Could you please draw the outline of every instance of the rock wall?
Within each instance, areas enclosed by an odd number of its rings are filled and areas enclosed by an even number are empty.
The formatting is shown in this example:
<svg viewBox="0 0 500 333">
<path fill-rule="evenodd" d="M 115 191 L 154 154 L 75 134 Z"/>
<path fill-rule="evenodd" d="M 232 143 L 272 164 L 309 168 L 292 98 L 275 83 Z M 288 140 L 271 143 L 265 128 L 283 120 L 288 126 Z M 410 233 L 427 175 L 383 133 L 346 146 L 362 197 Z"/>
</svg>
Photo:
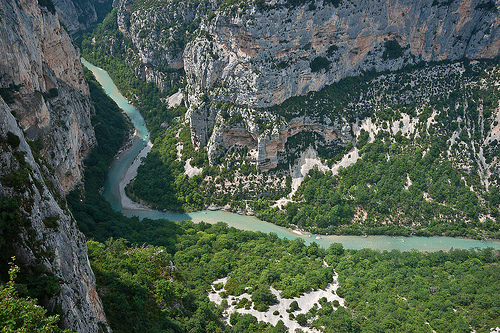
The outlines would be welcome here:
<svg viewBox="0 0 500 333">
<path fill-rule="evenodd" d="M 473 0 L 438 1 L 386 0 L 340 1 L 338 6 L 322 1 L 317 1 L 293 7 L 285 1 L 266 1 L 265 6 L 250 5 L 246 9 L 241 6 L 218 11 L 212 20 L 203 21 L 197 38 L 188 43 L 184 51 L 184 66 L 187 78 L 186 101 L 193 109 L 203 99 L 215 102 L 247 106 L 262 114 L 262 108 L 279 104 L 291 97 L 318 90 L 341 79 L 371 70 L 382 71 L 395 71 L 407 65 L 427 61 L 451 60 L 465 58 L 476 59 L 497 57 L 500 53 L 500 17 L 497 2 Z M 307 125 L 303 128 L 295 127 L 292 121 L 285 125 L 276 125 L 273 134 L 258 135 L 258 162 L 262 171 L 276 166 L 277 153 L 283 150 L 287 139 L 294 135 L 293 130 L 322 132 L 317 128 L 326 128 L 325 124 Z M 225 139 L 224 126 L 215 124 L 212 140 L 200 140 L 198 118 L 190 118 L 193 142 L 208 142 L 209 156 L 216 157 L 236 141 Z M 247 128 L 254 126 L 251 119 L 247 119 Z M 203 130 L 203 135 L 211 132 L 209 128 Z M 198 114 L 195 110 L 187 116 Z M 334 136 L 341 132 L 337 129 Z"/>
<path fill-rule="evenodd" d="M 138 50 L 140 61 L 144 64 L 148 64 L 156 67 L 160 65 L 166 68 L 178 69 L 183 67 L 183 50 L 187 37 L 194 32 L 201 17 L 209 11 L 216 9 L 221 0 L 201 2 L 192 0 L 184 1 L 162 1 L 157 3 L 128 0 L 116 0 L 117 20 L 120 30 L 126 37 L 131 39 L 134 45 Z"/>
<path fill-rule="evenodd" d="M 51 310 L 62 311 L 63 325 L 77 332 L 98 332 L 109 331 L 101 302 L 96 291 L 95 278 L 88 260 L 85 238 L 78 228 L 65 202 L 64 195 L 82 181 L 83 161 L 96 141 L 90 118 L 93 110 L 79 55 L 68 34 L 61 24 L 55 7 L 39 5 L 38 0 L 0 0 L 0 133 L 0 200 L 14 200 L 16 207 L 14 223 L 2 225 L 1 236 L 10 235 L 6 242 L 1 242 L 0 254 L 13 253 L 22 262 L 25 269 L 43 270 L 42 276 L 54 276 L 59 289 L 52 292 L 48 299 L 42 300 Z"/>
<path fill-rule="evenodd" d="M 1 234 L 11 236 L 6 245 L 4 242 L 0 247 L 3 254 L 13 252 L 24 267 L 40 270 L 41 266 L 48 274 L 52 274 L 59 282 L 59 291 L 54 295 L 45 301 L 49 309 L 54 310 L 59 307 L 62 312 L 62 321 L 63 325 L 77 332 L 98 332 L 109 331 L 101 302 L 96 291 L 96 282 L 87 257 L 87 249 L 84 236 L 78 229 L 76 222 L 67 208 L 65 200 L 60 196 L 57 178 L 53 177 L 49 167 L 41 159 L 36 159 L 8 105 L 0 98 L 0 198 L 13 198 L 18 206 L 17 223 L 2 226 Z M 18 145 L 12 145 L 8 135 L 18 137 Z"/>
<path fill-rule="evenodd" d="M 89 120 L 92 110 L 88 87 L 85 81 L 79 54 L 65 30 L 61 26 L 58 16 L 53 14 L 48 8 L 39 6 L 36 0 L 22 1 L 0 0 L 1 19 L 0 24 L 0 87 L 6 88 L 12 85 L 17 86 L 19 91 L 11 90 L 9 93 L 13 99 L 9 103 L 10 107 L 16 114 L 18 121 L 30 140 L 40 140 L 43 147 L 42 153 L 54 169 L 65 192 L 70 191 L 82 179 L 83 160 L 95 143 L 94 130 Z"/>
<path fill-rule="evenodd" d="M 217 13 L 216 17 L 201 26 L 202 33 L 186 46 L 183 59 L 188 81 L 188 101 L 194 104 L 203 92 L 210 88 L 213 100 L 229 101 L 241 105 L 256 107 L 266 107 L 281 103 L 290 97 L 317 90 L 342 78 L 373 69 L 379 71 L 399 69 L 404 66 L 422 61 L 452 60 L 466 57 L 472 59 L 497 57 L 500 49 L 500 20 L 497 1 L 457 0 L 448 2 L 403 0 L 363 0 L 359 1 L 340 1 L 338 7 L 320 0 L 294 8 L 283 1 L 267 1 L 265 9 L 258 10 L 255 4 L 246 9 L 227 10 Z"/>
</svg>

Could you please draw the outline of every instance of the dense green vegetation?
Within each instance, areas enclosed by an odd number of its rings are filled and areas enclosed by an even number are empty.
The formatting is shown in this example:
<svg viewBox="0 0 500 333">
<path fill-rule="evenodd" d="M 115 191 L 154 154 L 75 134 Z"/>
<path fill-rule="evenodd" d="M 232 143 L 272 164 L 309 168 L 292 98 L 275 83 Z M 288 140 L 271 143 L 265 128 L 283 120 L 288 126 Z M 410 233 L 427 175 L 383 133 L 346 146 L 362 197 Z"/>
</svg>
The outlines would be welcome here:
<svg viewBox="0 0 500 333">
<path fill-rule="evenodd" d="M 496 296 L 499 292 L 499 284 L 495 282 L 500 276 L 498 251 L 489 249 L 479 251 L 453 250 L 448 252 L 420 253 L 415 251 L 403 253 L 397 251 L 383 252 L 367 250 L 353 251 L 339 259 L 336 269 L 339 274 L 340 289 L 338 291 L 361 324 L 363 332 L 430 332 L 432 328 L 437 332 L 470 332 L 472 328 L 477 332 L 489 332 L 491 327 L 498 327 L 500 311 L 500 299 Z M 316 322 L 329 327 L 328 320 Z"/>
<path fill-rule="evenodd" d="M 3 332 L 51 332 L 56 333 L 61 332 L 68 333 L 72 331 L 68 330 L 63 330 L 58 327 L 59 315 L 48 315 L 46 309 L 36 304 L 38 299 L 33 299 L 29 297 L 20 297 L 17 292 L 16 288 L 21 287 L 15 283 L 16 277 L 20 270 L 18 266 L 14 264 L 14 256 L 10 264 L 11 266 L 8 272 L 9 276 L 8 282 L 4 285 L 0 285 L 0 327 Z"/>
<path fill-rule="evenodd" d="M 204 223 L 155 221 L 164 225 L 164 231 L 173 242 L 169 247 L 146 245 L 130 245 L 124 240 L 109 240 L 105 244 L 89 240 L 89 255 L 100 289 L 105 290 L 103 301 L 111 324 L 116 332 L 157 331 L 223 332 L 284 332 L 285 328 L 279 324 L 273 328 L 269 324 L 259 323 L 250 315 L 230 315 L 231 328 L 219 319 L 224 309 L 224 301 L 219 305 L 208 302 L 207 293 L 212 289 L 211 282 L 220 277 L 229 276 L 223 297 L 230 297 L 245 292 L 253 294 L 241 307 L 263 310 L 276 301 L 269 297 L 268 289 L 271 285 L 281 291 L 281 297 L 292 297 L 310 289 L 323 288 L 332 280 L 333 266 L 339 275 L 340 289 L 336 292 L 345 299 L 345 308 L 336 303 L 321 300 L 304 314 L 293 316 L 302 326 L 315 327 L 326 332 L 398 332 L 402 330 L 417 332 L 469 332 L 471 327 L 478 332 L 488 332 L 500 318 L 498 299 L 500 272 L 498 251 L 489 249 L 478 251 L 455 250 L 433 253 L 362 250 L 344 250 L 341 244 L 334 244 L 325 250 L 314 244 L 307 246 L 300 240 L 287 240 L 270 235 L 228 228 L 223 222 L 212 226 Z M 122 226 L 127 226 L 126 218 L 121 218 Z M 324 266 L 323 261 L 327 262 L 331 267 Z M 155 234 L 150 238 L 156 242 Z"/>
<path fill-rule="evenodd" d="M 96 136 L 98 144 L 93 150 L 89 157 L 85 160 L 85 176 L 87 180 L 85 184 L 87 191 L 96 192 L 101 188 L 107 173 L 108 167 L 116 152 L 125 142 L 132 127 L 132 125 L 124 115 L 121 110 L 115 103 L 102 89 L 100 85 L 89 70 L 85 70 L 85 76 L 88 83 L 93 103 L 96 111 L 91 120 Z"/>
<path fill-rule="evenodd" d="M 195 152 L 192 146 L 190 135 L 189 127 L 178 123 L 167 130 L 166 133 L 155 141 L 152 151 L 146 158 L 145 164 L 139 167 L 138 175 L 134 183 L 133 190 L 133 194 L 152 203 L 159 209 L 180 210 L 199 210 L 204 208 L 204 193 L 199 191 L 200 186 L 203 176 L 199 175 L 190 178 L 184 174 L 184 166 L 188 158 L 191 158 L 191 165 L 198 167 L 204 167 L 204 171 L 210 169 L 206 155 L 206 151 L 202 149 Z M 177 145 L 182 144 L 181 158 L 178 161 L 177 150 Z"/>
<path fill-rule="evenodd" d="M 476 163 L 474 149 L 488 138 L 488 130 L 497 124 L 492 112 L 498 106 L 499 92 L 493 85 L 498 76 L 498 67 L 472 66 L 464 62 L 465 76 L 461 82 L 454 74 L 448 74 L 447 81 L 436 85 L 423 78 L 420 67 L 393 74 L 390 80 L 381 80 L 372 73 L 360 78 L 350 78 L 307 96 L 293 98 L 268 110 L 290 119 L 294 116 L 311 113 L 318 117 L 335 118 L 342 114 L 346 117 L 353 115 L 370 119 L 378 128 L 378 132 L 370 142 L 368 132 L 362 129 L 354 142 L 361 158 L 355 164 L 340 169 L 337 175 L 312 170 L 295 194 L 293 202 L 288 204 L 284 211 L 266 205 L 258 205 L 256 215 L 260 218 L 283 226 L 298 227 L 318 233 L 339 234 L 443 235 L 476 238 L 499 238 L 498 193 L 498 178 L 493 172 L 488 191 L 478 172 L 471 169 Z M 293 161 L 301 151 L 310 146 L 315 147 L 323 160 L 329 164 L 346 154 L 351 154 L 354 144 L 334 155 L 335 151 L 321 146 L 322 140 L 314 133 L 293 136 L 285 146 L 289 152 L 284 161 Z M 426 87 L 432 86 L 434 91 L 429 102 L 408 99 L 404 97 L 411 82 L 415 85 L 411 91 L 425 92 Z M 498 141 L 491 140 L 484 151 L 485 160 L 489 164 L 498 152 Z M 394 127 L 403 128 L 403 114 L 417 122 L 415 130 L 404 135 Z M 366 106 L 378 89 L 387 102 L 371 111 Z M 469 131 L 461 125 L 461 118 L 485 129 Z M 448 85 L 454 93 L 438 91 Z M 362 96 L 364 102 L 356 106 L 356 100 Z M 349 91 L 350 105 L 343 93 Z M 472 82 L 481 82 L 481 89 Z M 472 166 L 465 167 L 464 162 Z"/>
<path fill-rule="evenodd" d="M 375 142 L 366 145 L 361 151 L 364 157 L 354 164 L 341 170 L 338 175 L 332 176 L 331 172 L 323 173 L 314 168 L 305 178 L 295 195 L 296 202 L 287 204 L 284 214 L 273 208 L 259 216 L 285 226 L 295 226 L 321 233 L 336 234 L 381 234 L 404 235 L 416 234 L 426 236 L 440 234 L 473 238 L 487 237 L 500 238 L 498 220 L 488 219 L 480 222 L 478 216 L 482 213 L 491 213 L 493 217 L 497 217 L 496 204 L 498 197 L 496 189 L 485 195 L 487 201 L 480 202 L 477 195 L 466 185 L 459 171 L 453 167 L 450 161 L 439 161 L 440 142 L 436 142 L 424 156 L 421 150 L 410 151 L 399 143 L 392 143 L 381 135 Z M 362 221 L 352 220 L 355 212 L 360 210 L 366 211 L 369 218 Z"/>
<path fill-rule="evenodd" d="M 271 286 L 280 291 L 282 297 L 295 297 L 309 290 L 324 288 L 331 282 L 334 268 L 339 275 L 340 288 L 337 293 L 346 300 L 345 307 L 322 299 L 305 313 L 297 314 L 297 308 L 292 306 L 287 314 L 303 327 L 311 326 L 327 332 L 392 332 L 401 331 L 428 332 L 469 331 L 486 332 L 500 320 L 498 300 L 492 296 L 499 293 L 499 252 L 493 250 L 440 252 L 427 254 L 418 252 L 401 253 L 397 251 L 346 250 L 338 243 L 325 250 L 313 243 L 307 246 L 300 240 L 285 240 L 273 235 L 238 230 L 221 223 L 213 225 L 130 218 L 113 211 L 98 194 L 97 180 L 106 172 L 87 172 L 85 196 L 74 193 L 69 197 L 73 212 L 81 228 L 89 238 L 89 255 L 108 318 L 115 332 L 159 331 L 220 332 L 286 332 L 282 321 L 275 326 L 259 322 L 251 315 L 232 314 L 228 325 L 220 318 L 232 296 L 248 293 L 252 296 L 237 306 L 263 311 L 277 300 L 269 292 Z M 422 143 L 431 147 L 424 153 L 404 145 L 406 138 L 400 135 L 395 142 L 382 130 L 372 143 L 363 132 L 358 147 L 363 158 L 334 177 L 315 170 L 310 173 L 297 193 L 297 202 L 290 204 L 281 212 L 269 208 L 272 202 L 262 197 L 249 202 L 260 214 L 305 227 L 323 223 L 321 219 L 327 217 L 339 228 L 350 220 L 360 205 L 376 216 L 385 216 L 389 204 L 404 207 L 404 202 L 390 195 L 392 184 L 405 184 L 409 176 L 415 189 L 425 190 L 439 203 L 448 203 L 472 220 L 477 212 L 474 207 L 463 206 L 463 202 L 474 200 L 471 191 L 461 183 L 461 174 L 449 164 L 438 164 L 443 142 L 422 134 Z M 182 206 L 191 203 L 184 198 L 203 187 L 202 177 L 221 177 L 226 169 L 207 167 L 204 155 L 194 159 L 196 165 L 203 167 L 203 174 L 188 181 L 181 170 L 187 159 L 195 155 L 189 137 L 189 129 L 180 123 L 175 122 L 156 139 L 152 160 L 170 167 L 160 181 L 167 179 L 180 196 L 173 192 L 168 199 Z M 225 298 L 220 305 L 209 302 L 207 292 L 224 287 Z M 105 140 L 105 128 L 113 123 L 104 117 L 98 140 Z M 213 281 L 223 277 L 229 277 L 224 286 L 210 286 Z M 248 153 L 242 149 L 233 152 L 243 160 Z M 176 161 L 178 143 L 183 145 L 180 161 Z M 373 201 L 362 194 L 373 189 Z M 449 193 L 458 193 L 468 198 L 460 200 Z M 498 202 L 498 193 L 493 191 L 491 202 Z M 118 139 L 109 149 L 108 154 L 119 145 Z M 426 205 L 417 195 L 415 205 Z M 426 174 L 421 173 L 424 166 L 433 169 Z M 210 202 L 205 198 L 196 198 L 200 204 Z M 387 112 L 387 117 L 391 119 L 397 114 Z M 225 167 L 234 161 L 224 159 Z M 478 209 L 492 209 L 480 204 Z M 400 230 L 407 228 L 403 221 Z"/>
<path fill-rule="evenodd" d="M 248 315 L 231 315 L 230 328 L 220 320 L 224 307 L 209 302 L 207 298 L 211 282 L 221 277 L 230 276 L 224 287 L 228 298 L 246 292 L 253 295 L 243 306 L 264 310 L 274 302 L 266 291 L 271 286 L 281 291 L 282 297 L 292 297 L 310 289 L 324 288 L 331 281 L 333 269 L 322 264 L 324 260 L 339 273 L 340 288 L 337 293 L 345 298 L 346 308 L 339 307 L 338 303 L 322 301 L 304 314 L 295 317 L 303 326 L 326 327 L 325 332 L 394 332 L 401 331 L 430 332 L 468 331 L 472 327 L 478 332 L 488 332 L 500 318 L 498 299 L 494 297 L 499 291 L 500 268 L 498 251 L 489 249 L 478 251 L 455 250 L 433 253 L 364 250 L 360 251 L 346 250 L 338 243 L 325 250 L 314 244 L 306 246 L 303 241 L 281 239 L 272 234 L 268 235 L 229 228 L 224 224 L 208 225 L 189 222 L 145 221 L 146 225 L 155 222 L 156 231 L 152 233 L 133 228 L 132 219 L 118 217 L 115 222 L 133 238 L 141 238 L 140 243 L 130 245 L 122 239 L 103 242 L 89 241 L 89 255 L 100 289 L 105 290 L 103 301 L 111 324 L 116 332 L 157 331 L 183 331 L 198 332 L 235 331 L 277 332 L 283 330 L 283 326 L 273 328 Z M 100 239 L 114 233 L 114 229 L 101 230 Z M 156 244 L 164 242 L 166 246 L 148 245 L 147 239 Z M 160 230 L 164 237 L 157 238 Z"/>
<path fill-rule="evenodd" d="M 321 250 L 314 244 L 306 246 L 300 241 L 283 240 L 271 235 L 237 230 L 220 223 L 213 226 L 189 222 L 175 223 L 162 221 L 176 242 L 171 251 L 162 246 L 130 246 L 123 240 L 110 240 L 104 244 L 89 240 L 89 255 L 99 285 L 108 292 L 102 298 L 113 328 L 121 332 L 133 332 L 146 328 L 151 331 L 163 329 L 196 332 L 234 331 L 220 321 L 223 309 L 208 301 L 207 294 L 211 282 L 218 278 L 231 275 L 226 285 L 227 295 L 238 295 L 245 291 L 253 294 L 249 304 L 262 311 L 275 301 L 268 294 L 270 284 L 283 290 L 283 297 L 293 297 L 304 291 L 325 287 L 332 279 L 333 268 L 324 268 L 322 259 L 328 251 Z M 270 325 L 262 324 L 249 331 L 274 331 Z"/>
</svg>

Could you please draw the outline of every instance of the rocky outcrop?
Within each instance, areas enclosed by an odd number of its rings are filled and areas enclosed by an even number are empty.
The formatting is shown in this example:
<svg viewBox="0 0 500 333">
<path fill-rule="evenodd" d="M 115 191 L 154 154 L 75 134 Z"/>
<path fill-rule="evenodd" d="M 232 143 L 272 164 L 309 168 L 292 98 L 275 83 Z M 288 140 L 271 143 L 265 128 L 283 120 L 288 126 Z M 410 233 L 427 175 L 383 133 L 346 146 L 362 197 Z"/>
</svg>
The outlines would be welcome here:
<svg viewBox="0 0 500 333">
<path fill-rule="evenodd" d="M 184 54 L 184 65 L 188 80 L 188 101 L 195 104 L 202 93 L 210 88 L 212 99 L 256 107 L 266 107 L 281 103 L 288 98 L 317 90 L 340 79 L 374 69 L 378 71 L 393 70 L 422 61 L 452 60 L 466 57 L 472 59 L 497 57 L 500 51 L 500 21 L 498 13 L 498 5 L 495 1 L 473 0 L 457 0 L 448 2 L 403 0 L 365 0 L 361 1 L 340 1 L 337 7 L 327 1 L 317 1 L 294 7 L 284 1 L 269 1 L 259 10 L 254 4 L 246 8 L 231 8 L 218 12 L 215 18 L 201 25 L 199 36 L 187 45 Z"/>
<path fill-rule="evenodd" d="M 165 68 L 178 69 L 183 67 L 183 50 L 189 36 L 193 34 L 199 24 L 201 17 L 209 11 L 216 9 L 219 1 L 210 1 L 202 2 L 190 0 L 186 1 L 163 1 L 156 4 L 137 2 L 130 0 L 119 0 L 116 5 L 117 9 L 117 20 L 120 31 L 127 37 L 131 39 L 134 45 L 138 50 L 140 62 L 154 66 L 161 66 Z"/>
<path fill-rule="evenodd" d="M 135 68 L 135 76 L 140 79 L 146 82 L 150 82 L 154 83 L 159 90 L 163 92 L 169 92 L 174 85 L 180 80 L 181 76 L 180 71 L 172 71 L 168 73 L 164 73 L 157 70 L 151 65 L 147 64 L 143 64 Z"/>
<path fill-rule="evenodd" d="M 254 126 L 254 121 L 245 112 L 241 112 L 247 116 L 242 123 L 228 126 L 219 120 L 208 143 L 208 156 L 211 164 L 218 164 L 218 159 L 234 147 L 247 147 L 257 167 L 262 171 L 267 171 L 277 167 L 278 163 L 287 161 L 280 161 L 280 155 L 287 154 L 286 145 L 288 139 L 300 133 L 306 132 L 311 133 L 317 133 L 326 145 L 332 145 L 330 144 L 345 146 L 348 142 L 352 142 L 354 138 L 351 133 L 351 126 L 347 123 L 320 122 L 319 120 L 306 117 L 295 118 L 285 124 L 274 128 L 270 133 L 259 133 L 259 128 Z M 192 133 L 196 130 L 192 127 Z"/>
<path fill-rule="evenodd" d="M 53 311 L 59 308 L 62 313 L 62 321 L 63 325 L 77 332 L 100 332 L 108 330 L 102 305 L 96 291 L 96 282 L 87 257 L 87 248 L 83 234 L 78 229 L 76 223 L 60 194 L 61 189 L 49 166 L 45 165 L 41 159 L 35 157 L 9 107 L 0 98 L 0 199 L 9 198 L 14 201 L 10 217 L 14 221 L 6 221 L 2 226 L 1 235 L 10 237 L 0 245 L 2 254 L 11 253 L 16 255 L 18 262 L 22 262 L 24 269 L 44 270 L 43 277 L 52 276 L 58 283 L 58 291 L 45 300 L 47 307 Z"/>
<path fill-rule="evenodd" d="M 347 123 L 342 126 L 336 123 L 332 124 L 325 124 L 306 117 L 296 119 L 292 119 L 287 125 L 280 128 L 280 132 L 274 135 L 260 137 L 258 144 L 258 155 L 257 164 L 260 170 L 267 171 L 276 167 L 279 161 L 279 154 L 288 152 L 285 148 L 288 139 L 302 132 L 316 133 L 319 134 L 326 144 L 330 144 L 334 143 L 339 145 L 344 146 L 349 142 L 353 142 L 354 138 L 351 134 L 351 127 Z"/>
<path fill-rule="evenodd" d="M 11 109 L 15 112 L 20 125 L 31 141 L 41 140 L 42 152 L 54 169 L 65 192 L 71 190 L 82 179 L 83 160 L 95 143 L 94 131 L 89 119 L 92 110 L 87 83 L 85 82 L 79 54 L 65 30 L 62 28 L 57 15 L 52 14 L 50 8 L 39 6 L 37 0 L 23 1 L 0 0 L 0 9 L 2 13 L 0 21 L 0 86 L 6 89 L 5 93 L 10 97 L 8 101 Z"/>
<path fill-rule="evenodd" d="M 130 0 L 116 0 L 115 5 L 117 9 L 117 21 L 119 29 L 125 36 L 131 40 L 135 48 L 135 52 L 129 61 L 135 69 L 135 75 L 143 81 L 155 83 L 160 91 L 167 92 L 171 90 L 173 86 L 180 83 L 180 77 L 183 73 L 183 51 L 186 44 L 194 36 L 202 18 L 207 12 L 215 10 L 221 2 L 220 0 L 200 2 L 192 0 L 186 1 L 162 1 L 158 3 L 147 3 Z"/>
</svg>

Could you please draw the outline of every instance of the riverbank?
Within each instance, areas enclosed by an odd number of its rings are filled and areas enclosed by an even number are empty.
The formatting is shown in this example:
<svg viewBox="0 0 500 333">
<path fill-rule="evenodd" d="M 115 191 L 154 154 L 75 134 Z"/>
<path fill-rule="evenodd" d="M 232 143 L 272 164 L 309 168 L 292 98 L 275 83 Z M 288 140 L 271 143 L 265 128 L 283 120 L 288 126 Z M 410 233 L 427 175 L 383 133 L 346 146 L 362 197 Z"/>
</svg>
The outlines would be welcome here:
<svg viewBox="0 0 500 333">
<path fill-rule="evenodd" d="M 150 151 L 153 145 L 149 140 L 146 145 L 139 153 L 135 158 L 123 176 L 118 185 L 119 189 L 119 199 L 122 209 L 147 210 L 151 209 L 146 206 L 136 202 L 132 200 L 126 195 L 125 190 L 126 186 L 137 176 L 137 171 L 142 162 L 142 159 L 145 158 Z M 130 147 L 122 153 L 122 157 L 126 155 L 132 147 Z M 141 140 L 140 138 L 136 137 L 135 140 Z M 117 158 L 120 159 L 120 156 Z"/>
<path fill-rule="evenodd" d="M 492 241 L 482 242 L 477 240 L 461 239 L 446 237 L 410 237 L 372 236 L 368 237 L 358 236 L 322 236 L 321 239 L 316 239 L 316 235 L 302 232 L 302 236 L 289 229 L 260 220 L 253 216 L 241 215 L 220 210 L 213 211 L 207 210 L 188 213 L 175 213 L 156 211 L 126 198 L 125 191 L 126 184 L 135 177 L 141 158 L 147 154 L 151 147 L 145 150 L 149 135 L 144 120 L 139 111 L 130 104 L 120 93 L 105 71 L 87 62 L 82 61 L 94 74 L 96 78 L 110 97 L 125 111 L 132 121 L 137 132 L 137 138 L 129 148 L 124 151 L 113 162 L 105 182 L 105 190 L 103 195 L 115 210 L 120 210 L 126 216 L 136 216 L 140 218 L 159 219 L 167 219 L 171 221 L 191 220 L 197 222 L 216 223 L 220 221 L 227 223 L 229 226 L 244 230 L 256 231 L 275 234 L 279 237 L 289 239 L 302 238 L 307 245 L 314 242 L 326 249 L 333 243 L 342 243 L 345 249 L 358 249 L 369 248 L 381 250 L 392 250 L 409 251 L 413 249 L 430 252 L 453 248 L 458 249 L 483 248 L 492 247 L 500 250 L 500 241 Z M 121 203 L 126 205 L 131 209 L 124 208 Z M 211 206 L 212 209 L 220 207 Z"/>
</svg>

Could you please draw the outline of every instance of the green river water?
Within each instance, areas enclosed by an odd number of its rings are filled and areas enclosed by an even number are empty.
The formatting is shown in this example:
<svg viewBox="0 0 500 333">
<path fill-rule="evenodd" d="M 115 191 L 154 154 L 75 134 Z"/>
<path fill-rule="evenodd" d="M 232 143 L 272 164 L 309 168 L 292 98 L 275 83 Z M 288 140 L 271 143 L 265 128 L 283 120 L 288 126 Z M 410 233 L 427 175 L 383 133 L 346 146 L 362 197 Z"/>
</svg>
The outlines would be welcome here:
<svg viewBox="0 0 500 333">
<path fill-rule="evenodd" d="M 373 248 L 371 249 L 409 251 L 413 249 L 424 251 L 431 251 L 448 250 L 452 248 L 461 249 L 493 247 L 500 250 L 500 241 L 484 241 L 446 237 L 420 237 L 362 236 L 319 236 L 307 233 L 303 235 L 298 235 L 291 230 L 263 221 L 251 216 L 244 216 L 223 211 L 202 211 L 190 213 L 173 213 L 150 210 L 123 210 L 120 203 L 118 184 L 135 158 L 149 141 L 149 134 L 142 116 L 136 108 L 123 97 L 105 70 L 92 65 L 82 58 L 83 65 L 93 72 L 96 78 L 106 92 L 131 119 L 136 129 L 136 138 L 133 142 L 132 147 L 112 163 L 105 184 L 103 195 L 110 203 L 114 209 L 120 211 L 127 216 L 137 216 L 141 218 L 159 219 L 164 218 L 172 221 L 191 220 L 195 222 L 205 221 L 209 223 L 224 222 L 233 227 L 244 230 L 259 231 L 266 233 L 276 233 L 279 237 L 291 239 L 299 237 L 304 239 L 307 244 L 315 242 L 326 248 L 332 243 L 337 242 L 342 243 L 345 248 L 352 249 Z"/>
</svg>

